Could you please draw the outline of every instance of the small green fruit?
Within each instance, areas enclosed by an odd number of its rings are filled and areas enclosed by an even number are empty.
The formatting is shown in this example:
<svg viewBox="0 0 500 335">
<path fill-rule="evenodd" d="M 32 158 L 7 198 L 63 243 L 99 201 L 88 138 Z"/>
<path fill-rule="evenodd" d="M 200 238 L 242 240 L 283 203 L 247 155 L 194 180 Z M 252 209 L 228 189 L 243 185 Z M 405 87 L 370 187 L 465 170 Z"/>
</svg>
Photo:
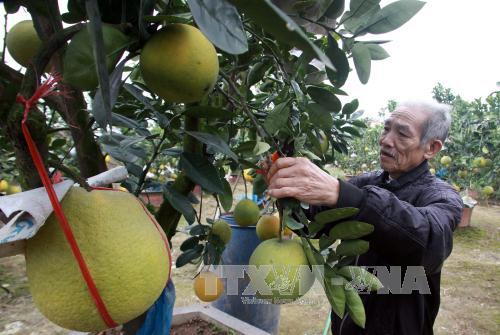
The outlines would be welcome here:
<svg viewBox="0 0 500 335">
<path fill-rule="evenodd" d="M 230 241 L 232 234 L 231 228 L 230 225 L 224 220 L 220 219 L 213 223 L 212 230 L 212 234 L 218 236 L 225 245 Z"/>
<path fill-rule="evenodd" d="M 234 218 L 238 225 L 243 226 L 249 226 L 256 225 L 260 217 L 260 209 L 256 203 L 249 199 L 244 199 L 239 201 L 234 210 Z"/>
</svg>

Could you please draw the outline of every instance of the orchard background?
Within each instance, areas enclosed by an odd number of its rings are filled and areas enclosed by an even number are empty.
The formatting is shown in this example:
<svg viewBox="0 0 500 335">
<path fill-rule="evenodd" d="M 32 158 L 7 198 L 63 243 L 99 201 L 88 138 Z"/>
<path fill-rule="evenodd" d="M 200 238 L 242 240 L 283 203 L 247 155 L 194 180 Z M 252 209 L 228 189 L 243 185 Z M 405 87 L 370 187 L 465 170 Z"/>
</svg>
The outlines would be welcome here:
<svg viewBox="0 0 500 335">
<path fill-rule="evenodd" d="M 231 210 L 237 195 L 254 193 L 260 198 L 265 190 L 261 176 L 255 174 L 259 161 L 274 152 L 287 156 L 305 156 L 335 175 L 355 174 L 378 168 L 378 137 L 381 121 L 364 119 L 354 92 L 345 92 L 343 87 L 348 77 L 356 75 L 362 83 L 368 82 L 372 62 L 388 59 L 383 34 L 399 28 L 421 9 L 424 3 L 416 0 L 400 0 L 383 7 L 379 1 L 356 0 L 290 1 L 204 1 L 200 0 L 176 1 L 127 1 L 68 0 L 67 13 L 61 13 L 57 1 L 6 0 L 4 4 L 8 17 L 22 11 L 29 11 L 40 45 L 33 52 L 30 42 L 20 46 L 20 52 L 29 59 L 23 66 L 7 60 L 5 47 L 0 66 L 0 192 L 10 194 L 42 186 L 21 131 L 22 106 L 15 101 L 17 93 L 29 98 L 52 71 L 63 76 L 59 88 L 65 94 L 46 97 L 30 112 L 29 127 L 50 174 L 79 181 L 117 165 L 125 165 L 130 175 L 120 186 L 137 196 L 154 191 L 160 192 L 164 200 L 158 207 L 149 206 L 171 241 L 178 231 L 189 231 L 190 241 L 178 253 L 177 266 L 213 262 L 223 249 L 220 241 L 210 239 L 211 224 L 203 220 Z M 487 200 L 499 198 L 498 157 L 495 150 L 499 143 L 499 92 L 489 92 L 486 100 L 465 101 L 447 88 L 437 85 L 433 93 L 436 100 L 454 104 L 454 123 L 443 153 L 431 163 L 436 173 L 462 190 L 474 189 L 476 198 Z M 148 41 L 167 24 L 187 24 L 197 26 L 216 48 L 219 67 L 215 82 L 199 101 L 173 102 L 161 97 L 146 84 L 140 69 L 141 52 Z M 164 60 L 157 71 L 182 66 L 180 56 Z M 244 185 L 238 194 L 229 180 L 241 174 Z M 203 202 L 214 201 L 210 214 L 203 209 Z M 87 39 L 72 38 L 82 31 L 87 31 Z M 394 108 L 394 102 L 389 101 L 384 115 Z M 442 156 L 450 156 L 452 161 L 441 164 Z M 187 226 L 179 226 L 182 217 Z"/>
</svg>

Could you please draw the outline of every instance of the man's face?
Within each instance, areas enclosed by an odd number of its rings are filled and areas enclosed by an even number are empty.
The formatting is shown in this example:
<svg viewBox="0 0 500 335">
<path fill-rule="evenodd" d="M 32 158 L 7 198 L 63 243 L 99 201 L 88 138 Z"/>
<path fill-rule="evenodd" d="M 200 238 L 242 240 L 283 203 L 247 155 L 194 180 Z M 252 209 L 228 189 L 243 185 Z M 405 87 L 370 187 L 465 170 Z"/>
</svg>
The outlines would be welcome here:
<svg viewBox="0 0 500 335">
<path fill-rule="evenodd" d="M 380 148 L 380 161 L 382 169 L 388 172 L 392 178 L 398 178 L 402 174 L 415 168 L 425 159 L 424 154 L 424 150 L 420 145 L 420 141 L 423 124 L 428 116 L 424 111 L 417 110 L 402 106 L 395 110 L 385 122 L 384 129 L 379 140 Z"/>
</svg>

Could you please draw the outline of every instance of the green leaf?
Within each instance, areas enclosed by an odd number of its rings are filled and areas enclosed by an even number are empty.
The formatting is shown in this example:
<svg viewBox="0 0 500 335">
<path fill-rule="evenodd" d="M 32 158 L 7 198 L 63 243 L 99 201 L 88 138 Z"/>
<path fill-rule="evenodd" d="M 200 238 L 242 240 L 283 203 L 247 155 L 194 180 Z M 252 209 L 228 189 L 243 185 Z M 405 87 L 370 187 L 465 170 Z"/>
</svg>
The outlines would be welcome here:
<svg viewBox="0 0 500 335">
<path fill-rule="evenodd" d="M 373 34 L 380 34 L 389 32 L 398 28 L 411 19 L 425 4 L 425 2 L 414 0 L 399 0 L 384 7 L 374 15 L 367 25 L 366 31 Z"/>
<path fill-rule="evenodd" d="M 192 225 L 189 230 L 189 234 L 192 236 L 198 236 L 205 235 L 209 233 L 210 229 L 208 225 L 198 224 L 194 225 Z"/>
<path fill-rule="evenodd" d="M 211 134 L 207 133 L 192 131 L 186 131 L 186 133 L 195 138 L 201 142 L 206 144 L 212 147 L 216 151 L 226 155 L 237 162 L 239 157 L 234 153 L 223 139 L 216 135 Z"/>
<path fill-rule="evenodd" d="M 352 120 L 351 123 L 352 125 L 357 127 L 360 128 L 366 128 L 368 127 L 365 121 L 361 120 Z"/>
<path fill-rule="evenodd" d="M 92 101 L 92 108 L 91 112 L 97 122 L 102 128 L 106 128 L 112 119 L 111 109 L 108 111 L 103 95 L 102 87 L 99 87 L 97 90 L 93 100 Z M 116 102 L 118 97 L 119 92 L 122 82 L 121 78 L 126 61 L 125 59 L 119 63 L 113 71 L 110 77 L 111 86 L 110 87 L 110 99 L 109 103 L 110 108 L 112 108 Z"/>
<path fill-rule="evenodd" d="M 203 250 L 203 246 L 199 244 L 195 247 L 195 248 L 187 250 L 187 251 L 179 255 L 179 256 L 176 261 L 176 267 L 179 268 L 189 263 L 190 263 L 201 256 Z"/>
<path fill-rule="evenodd" d="M 348 77 L 350 69 L 348 60 L 346 55 L 344 51 L 339 48 L 336 40 L 330 35 L 328 37 L 328 47 L 326 51 L 326 54 L 330 59 L 335 67 L 336 71 L 327 68 L 326 71 L 328 78 L 332 84 L 336 87 L 342 87 L 345 83 Z"/>
<path fill-rule="evenodd" d="M 324 250 L 326 249 L 335 242 L 335 240 L 331 240 L 328 235 L 322 235 L 319 240 L 319 246 L 320 250 Z"/>
<path fill-rule="evenodd" d="M 286 125 L 289 117 L 290 112 L 290 108 L 288 106 L 288 100 L 277 105 L 267 116 L 264 122 L 263 126 L 270 134 L 274 134 L 281 129 Z"/>
<path fill-rule="evenodd" d="M 235 116 L 234 113 L 226 109 L 207 106 L 194 106 L 192 107 L 188 107 L 184 112 L 185 115 L 194 117 L 203 118 L 216 118 L 222 120 L 229 120 Z"/>
<path fill-rule="evenodd" d="M 22 1 L 20 0 L 5 0 L 4 3 L 4 8 L 7 14 L 15 14 L 19 9 L 22 3 Z"/>
<path fill-rule="evenodd" d="M 342 114 L 347 115 L 349 115 L 356 111 L 359 105 L 359 101 L 356 99 L 355 99 L 350 102 L 344 105 L 342 110 Z"/>
<path fill-rule="evenodd" d="M 140 166 L 136 164 L 132 163 L 125 163 L 126 168 L 129 173 L 136 177 L 140 177 L 141 176 L 143 172 L 143 168 Z"/>
<path fill-rule="evenodd" d="M 231 209 L 233 200 L 233 196 L 231 186 L 228 181 L 224 178 L 221 178 L 222 183 L 224 192 L 223 192 L 217 196 L 219 196 L 219 200 L 223 209 L 228 213 Z"/>
<path fill-rule="evenodd" d="M 320 223 L 313 221 L 307 226 L 310 237 L 311 236 L 313 236 L 323 229 L 326 223 L 327 222 Z"/>
<path fill-rule="evenodd" d="M 284 215 L 283 220 L 284 220 L 284 224 L 291 229 L 294 230 L 303 228 L 304 226 L 302 223 L 298 222 L 294 219 L 292 218 L 290 214 L 286 215 Z"/>
<path fill-rule="evenodd" d="M 329 111 L 325 109 L 321 104 L 314 103 L 307 105 L 307 111 L 310 118 L 311 123 L 317 127 L 325 130 L 330 131 L 333 125 L 333 118 Z"/>
<path fill-rule="evenodd" d="M 259 174 L 254 178 L 253 183 L 253 189 L 252 193 L 258 195 L 259 197 L 263 195 L 263 194 L 267 189 L 267 184 L 264 178 L 261 174 Z"/>
<path fill-rule="evenodd" d="M 371 19 L 375 13 L 376 13 L 380 10 L 380 6 L 377 5 L 372 7 L 368 10 L 363 13 L 364 14 L 358 15 L 350 11 L 345 12 L 344 16 L 341 19 L 342 22 L 344 22 L 344 28 L 353 34 L 357 36 L 361 35 L 366 34 L 363 30 Z"/>
<path fill-rule="evenodd" d="M 212 163 L 211 163 L 202 155 L 185 152 L 181 154 L 179 162 L 180 169 L 185 172 L 189 179 L 190 179 L 195 183 L 200 185 L 204 189 L 212 193 L 216 193 L 220 194 L 225 192 L 217 170 Z"/>
<path fill-rule="evenodd" d="M 330 19 L 335 19 L 339 17 L 344 11 L 345 5 L 345 0 L 333 0 L 332 2 L 326 11 L 325 10 L 324 16 L 328 17 Z"/>
<path fill-rule="evenodd" d="M 237 10 L 229 3 L 225 0 L 186 0 L 189 6 L 196 23 L 200 29 L 213 44 L 224 51 L 231 54 L 242 54 L 248 50 L 247 36 Z"/>
<path fill-rule="evenodd" d="M 251 1 L 245 0 L 230 0 L 236 7 L 256 24 L 272 35 L 281 42 L 297 47 L 313 57 L 317 58 L 329 68 L 334 68 L 330 60 L 307 36 L 294 20 L 292 19 L 269 0 L 255 0 Z"/>
<path fill-rule="evenodd" d="M 369 249 L 369 242 L 364 240 L 357 239 L 355 240 L 345 240 L 340 243 L 337 247 L 336 250 L 336 254 L 340 256 L 355 256 L 360 255 L 366 253 Z"/>
<path fill-rule="evenodd" d="M 344 277 L 349 281 L 351 281 L 353 286 L 358 287 L 362 286 L 367 288 L 371 291 L 376 291 L 382 288 L 384 286 L 377 277 L 363 268 L 356 266 L 345 266 L 337 270 L 338 274 Z"/>
<path fill-rule="evenodd" d="M 342 257 L 339 255 L 336 257 L 341 259 L 334 265 L 338 268 L 349 265 L 354 263 L 356 259 L 356 256 L 348 256 Z"/>
<path fill-rule="evenodd" d="M 387 58 L 390 57 L 390 56 L 385 49 L 378 44 L 370 43 L 365 43 L 365 44 L 368 48 L 370 52 L 371 59 L 374 60 L 382 60 Z"/>
<path fill-rule="evenodd" d="M 355 215 L 359 212 L 359 209 L 352 207 L 347 207 L 343 208 L 340 208 L 323 211 L 319 213 L 314 217 L 314 221 L 321 225 L 323 225 L 327 223 L 334 222 L 347 218 L 351 217 Z"/>
<path fill-rule="evenodd" d="M 53 140 L 50 145 L 50 149 L 53 150 L 61 147 L 65 145 L 66 143 L 66 139 L 62 138 L 58 138 L 58 139 Z"/>
<path fill-rule="evenodd" d="M 249 155 L 253 155 L 253 151 L 256 146 L 257 142 L 255 141 L 247 141 L 242 143 L 241 143 L 236 147 L 237 148 L 233 151 L 240 155 L 245 156 L 243 157 L 248 157 Z"/>
<path fill-rule="evenodd" d="M 270 68 L 272 65 L 272 63 L 266 60 L 262 61 L 259 61 L 252 66 L 249 70 L 247 75 L 246 82 L 247 87 L 249 87 L 257 83 L 262 80 L 265 74 Z"/>
<path fill-rule="evenodd" d="M 260 155 L 268 151 L 271 147 L 268 143 L 264 142 L 256 142 L 256 143 L 253 149 L 253 154 L 256 156 Z"/>
<path fill-rule="evenodd" d="M 367 83 L 370 75 L 371 67 L 371 56 L 369 48 L 365 44 L 361 43 L 355 43 L 352 49 L 352 54 L 354 61 L 355 68 L 359 79 L 363 85 Z"/>
<path fill-rule="evenodd" d="M 331 112 L 336 112 L 340 111 L 342 106 L 340 100 L 332 93 L 327 89 L 315 86 L 310 86 L 307 88 L 307 92 L 313 100 L 321 105 Z"/>
<path fill-rule="evenodd" d="M 345 126 L 340 129 L 342 131 L 350 134 L 357 137 L 361 137 L 361 135 L 359 131 L 355 128 L 350 126 Z"/>
<path fill-rule="evenodd" d="M 356 239 L 372 233 L 374 229 L 373 225 L 364 222 L 356 221 L 345 221 L 340 223 L 339 223 L 332 228 L 329 233 L 329 238 L 334 241 L 338 239 Z"/>
<path fill-rule="evenodd" d="M 112 106 L 111 103 L 110 82 L 108 72 L 106 54 L 101 17 L 97 0 L 90 0 L 85 1 L 87 16 L 90 22 L 87 26 L 88 29 L 93 52 L 100 90 L 102 95 L 104 108 L 106 117 L 106 125 L 109 124 Z"/>
<path fill-rule="evenodd" d="M 321 266 L 325 264 L 323 256 L 311 247 L 310 243 L 308 239 L 304 237 L 300 237 L 301 241 L 302 247 L 310 264 L 313 268 L 316 279 L 322 283 L 323 283 L 323 278 L 324 278 L 322 273 L 315 270 L 318 270 L 317 266 Z"/>
<path fill-rule="evenodd" d="M 143 95 L 143 91 L 135 86 L 135 85 L 127 83 L 124 83 L 123 86 L 131 95 L 142 103 L 143 103 L 146 108 L 154 112 L 156 112 L 156 110 L 151 103 L 150 99 Z"/>
<path fill-rule="evenodd" d="M 111 118 L 112 122 L 110 123 L 116 126 L 123 127 L 131 129 L 133 129 L 138 133 L 144 136 L 150 136 L 151 134 L 147 128 L 142 124 L 141 124 L 135 120 L 131 119 L 120 114 L 115 113 L 111 113 Z"/>
<path fill-rule="evenodd" d="M 355 17 L 359 17 L 369 12 L 375 8 L 379 8 L 378 7 L 380 0 L 351 0 L 349 10 L 351 14 L 351 16 Z"/>
<path fill-rule="evenodd" d="M 327 265 L 325 268 L 325 281 L 324 279 L 325 287 L 325 291 L 326 295 L 335 314 L 341 318 L 343 318 L 345 313 L 346 299 L 344 288 L 346 281 L 345 279 L 339 276 L 329 276 L 327 270 L 330 269 Z"/>
<path fill-rule="evenodd" d="M 345 291 L 347 310 L 354 323 L 363 329 L 365 327 L 366 317 L 364 306 L 362 301 L 357 291 L 351 286 L 350 287 L 348 283 L 345 287 Z"/>
<path fill-rule="evenodd" d="M 120 161 L 127 163 L 132 163 L 136 162 L 139 158 L 138 154 L 142 154 L 140 152 L 131 148 L 127 148 L 121 145 L 121 140 L 128 138 L 123 135 L 114 133 L 116 134 L 105 134 L 100 137 L 99 141 L 103 147 L 104 151 L 110 154 L 114 158 Z"/>
<path fill-rule="evenodd" d="M 291 80 L 290 82 L 293 90 L 296 97 L 296 100 L 299 106 L 303 106 L 305 101 L 305 97 L 299 85 L 295 80 Z"/>
<path fill-rule="evenodd" d="M 180 246 L 180 250 L 182 251 L 186 251 L 190 249 L 192 249 L 197 245 L 198 245 L 199 240 L 200 240 L 198 236 L 192 236 L 183 241 L 183 242 Z"/>
<path fill-rule="evenodd" d="M 163 195 L 166 201 L 176 210 L 181 213 L 189 224 L 195 223 L 196 218 L 196 214 L 193 208 L 191 203 L 188 198 L 176 190 L 173 186 L 169 184 L 165 184 L 163 188 Z"/>
</svg>

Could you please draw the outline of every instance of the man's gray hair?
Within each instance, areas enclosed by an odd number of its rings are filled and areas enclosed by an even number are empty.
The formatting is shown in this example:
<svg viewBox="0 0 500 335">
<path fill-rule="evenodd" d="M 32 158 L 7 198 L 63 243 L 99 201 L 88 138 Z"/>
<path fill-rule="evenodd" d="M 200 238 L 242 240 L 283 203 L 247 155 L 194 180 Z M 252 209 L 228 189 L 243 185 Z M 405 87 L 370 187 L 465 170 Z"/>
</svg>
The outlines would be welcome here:
<svg viewBox="0 0 500 335">
<path fill-rule="evenodd" d="M 423 122 L 422 131 L 420 142 L 422 146 L 432 139 L 437 139 L 444 143 L 448 135 L 449 129 L 451 125 L 451 114 L 452 106 L 434 101 L 411 101 L 398 104 L 398 108 L 402 106 L 413 109 L 421 110 L 429 114 L 426 121 Z"/>
</svg>

